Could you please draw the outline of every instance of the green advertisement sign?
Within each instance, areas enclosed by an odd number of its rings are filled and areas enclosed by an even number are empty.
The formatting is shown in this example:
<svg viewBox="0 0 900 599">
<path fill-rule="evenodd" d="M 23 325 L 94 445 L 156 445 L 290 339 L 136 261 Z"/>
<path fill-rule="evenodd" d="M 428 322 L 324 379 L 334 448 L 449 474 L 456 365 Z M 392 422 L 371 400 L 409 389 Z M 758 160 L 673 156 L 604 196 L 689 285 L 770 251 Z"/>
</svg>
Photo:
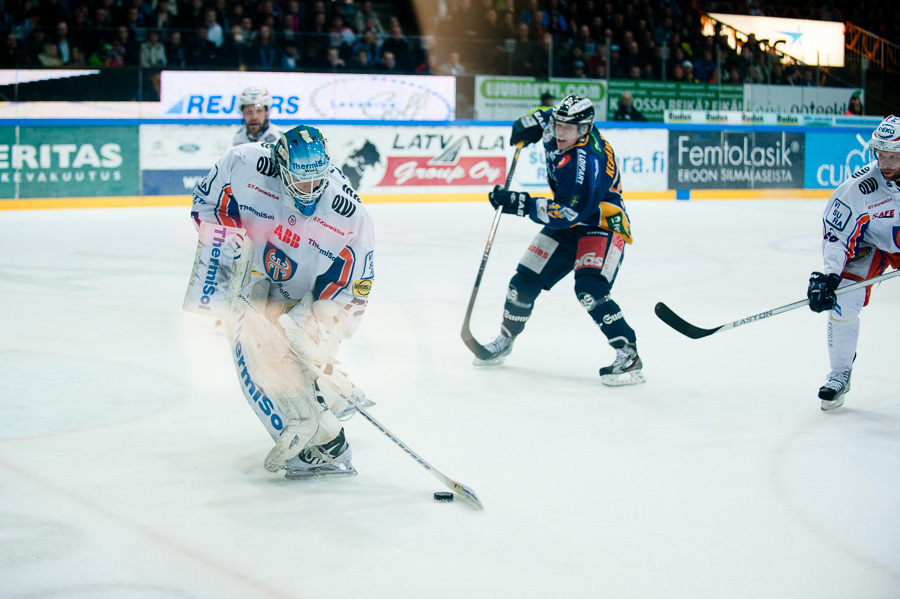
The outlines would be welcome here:
<svg viewBox="0 0 900 599">
<path fill-rule="evenodd" d="M 663 121 L 664 110 L 694 110 L 743 111 L 744 85 L 724 84 L 685 83 L 633 80 L 609 80 L 609 114 L 611 118 L 618 108 L 618 102 L 624 92 L 631 92 L 634 106 L 650 121 Z"/>
<path fill-rule="evenodd" d="M 0 128 L 0 199 L 32 198 L 127 196 L 139 194 L 139 140 L 138 127 L 4 127 Z"/>
<path fill-rule="evenodd" d="M 477 120 L 512 120 L 520 117 L 539 105 L 541 94 L 549 93 L 556 103 L 569 95 L 574 94 L 592 100 L 597 112 L 595 119 L 601 121 L 606 119 L 607 92 L 605 80 L 587 79 L 561 79 L 539 80 L 532 78 L 498 77 L 478 75 L 475 80 L 475 111 Z"/>
</svg>

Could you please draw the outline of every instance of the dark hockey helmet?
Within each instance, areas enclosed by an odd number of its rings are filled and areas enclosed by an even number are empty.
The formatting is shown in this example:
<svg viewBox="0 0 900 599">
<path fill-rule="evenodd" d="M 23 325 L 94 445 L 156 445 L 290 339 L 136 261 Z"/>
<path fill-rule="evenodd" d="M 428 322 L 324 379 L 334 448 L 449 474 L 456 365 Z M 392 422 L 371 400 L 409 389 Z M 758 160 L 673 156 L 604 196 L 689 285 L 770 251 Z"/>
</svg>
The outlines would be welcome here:
<svg viewBox="0 0 900 599">
<path fill-rule="evenodd" d="M 330 169 L 330 158 L 328 154 L 324 137 L 318 129 L 308 126 L 298 126 L 282 134 L 279 139 L 272 147 L 272 160 L 278 168 L 282 183 L 293 199 L 297 210 L 304 216 L 311 216 L 314 212 L 318 201 L 328 186 L 328 173 Z"/>
<path fill-rule="evenodd" d="M 592 101 L 576 95 L 569 95 L 553 107 L 550 124 L 551 130 L 555 130 L 555 123 L 569 123 L 579 125 L 578 130 L 579 137 L 587 134 L 593 124 L 595 112 Z"/>
</svg>

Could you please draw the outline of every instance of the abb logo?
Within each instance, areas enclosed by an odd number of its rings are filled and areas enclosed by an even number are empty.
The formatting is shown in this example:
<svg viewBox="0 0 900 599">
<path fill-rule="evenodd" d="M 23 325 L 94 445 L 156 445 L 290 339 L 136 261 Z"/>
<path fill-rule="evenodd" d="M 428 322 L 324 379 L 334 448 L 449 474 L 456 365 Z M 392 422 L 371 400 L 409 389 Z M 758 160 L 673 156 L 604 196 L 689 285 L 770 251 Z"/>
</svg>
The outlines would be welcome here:
<svg viewBox="0 0 900 599">
<path fill-rule="evenodd" d="M 604 265 L 604 257 L 593 252 L 589 252 L 578 258 L 575 262 L 574 269 L 589 267 L 600 268 Z"/>
<path fill-rule="evenodd" d="M 279 225 L 274 231 L 275 236 L 279 238 L 283 242 L 294 248 L 298 248 L 301 237 L 286 227 Z"/>
</svg>

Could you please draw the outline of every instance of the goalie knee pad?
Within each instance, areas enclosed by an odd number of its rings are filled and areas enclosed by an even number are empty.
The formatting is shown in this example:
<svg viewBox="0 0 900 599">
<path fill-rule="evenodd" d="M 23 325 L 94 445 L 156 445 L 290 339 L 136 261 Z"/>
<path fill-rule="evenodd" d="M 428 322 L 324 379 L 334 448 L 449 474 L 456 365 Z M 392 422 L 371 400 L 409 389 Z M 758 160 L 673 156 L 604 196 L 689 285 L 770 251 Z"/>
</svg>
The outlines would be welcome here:
<svg viewBox="0 0 900 599">
<path fill-rule="evenodd" d="M 610 289 L 609 283 L 602 277 L 589 274 L 575 277 L 575 291 L 579 301 L 591 317 L 598 325 L 605 336 L 610 340 L 622 338 L 631 343 L 636 343 L 636 337 L 634 332 L 625 320 L 620 307 L 609 297 Z"/>
<path fill-rule="evenodd" d="M 532 313 L 534 302 L 541 289 L 539 279 L 535 276 L 518 270 L 509 283 L 503 314 L 502 332 L 509 337 L 515 337 L 523 331 L 526 323 Z"/>
</svg>

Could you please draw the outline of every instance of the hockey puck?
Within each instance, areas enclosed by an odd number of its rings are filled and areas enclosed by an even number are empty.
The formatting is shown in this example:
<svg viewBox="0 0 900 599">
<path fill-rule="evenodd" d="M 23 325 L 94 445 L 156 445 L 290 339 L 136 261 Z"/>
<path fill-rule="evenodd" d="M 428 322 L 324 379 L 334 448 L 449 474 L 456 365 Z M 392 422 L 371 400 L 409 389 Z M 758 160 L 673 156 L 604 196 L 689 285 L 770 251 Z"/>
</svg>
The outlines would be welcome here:
<svg viewBox="0 0 900 599">
<path fill-rule="evenodd" d="M 435 492 L 433 496 L 435 501 L 442 502 L 449 502 L 453 501 L 454 497 L 453 492 Z"/>
</svg>

